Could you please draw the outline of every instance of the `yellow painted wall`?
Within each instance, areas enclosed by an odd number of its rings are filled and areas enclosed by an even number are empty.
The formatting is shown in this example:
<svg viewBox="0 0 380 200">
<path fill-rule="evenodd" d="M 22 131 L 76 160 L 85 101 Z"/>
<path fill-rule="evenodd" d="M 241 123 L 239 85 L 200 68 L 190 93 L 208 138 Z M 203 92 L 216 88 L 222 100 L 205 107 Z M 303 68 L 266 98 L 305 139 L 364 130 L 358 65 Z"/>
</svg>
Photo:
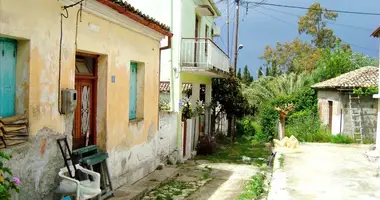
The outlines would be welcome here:
<svg viewBox="0 0 380 200">
<path fill-rule="evenodd" d="M 182 83 L 193 83 L 204 84 L 211 85 L 212 83 L 212 78 L 208 76 L 199 75 L 194 73 L 191 73 L 181 72 L 181 79 Z"/>
<path fill-rule="evenodd" d="M 158 116 L 159 50 L 159 41 L 109 22 L 90 14 L 83 12 L 82 19 L 78 29 L 78 51 L 101 55 L 99 59 L 99 67 L 98 98 L 98 111 L 97 115 L 98 139 L 102 146 L 107 145 L 107 150 L 121 146 L 128 148 L 145 142 L 151 133 L 157 132 Z M 65 121 L 68 117 L 58 113 L 57 89 L 59 44 L 60 34 L 60 22 L 61 4 L 55 0 L 35 0 L 31 1 L 19 0 L 0 0 L 0 36 L 24 40 L 29 44 L 30 52 L 29 59 L 25 61 L 29 68 L 27 98 L 23 97 L 27 101 L 25 107 L 28 113 L 30 136 L 36 135 L 44 126 L 60 133 L 67 132 L 71 133 L 71 130 L 66 130 Z M 145 76 L 144 121 L 130 127 L 129 116 L 129 68 L 131 60 L 145 63 Z M 69 8 L 69 18 L 64 20 L 62 58 L 62 69 L 61 84 L 62 88 L 74 88 L 75 78 L 75 43 L 76 15 L 77 8 Z M 99 32 L 95 32 L 88 29 L 89 22 L 100 26 Z M 111 76 L 116 76 L 116 82 L 111 84 Z"/>
</svg>

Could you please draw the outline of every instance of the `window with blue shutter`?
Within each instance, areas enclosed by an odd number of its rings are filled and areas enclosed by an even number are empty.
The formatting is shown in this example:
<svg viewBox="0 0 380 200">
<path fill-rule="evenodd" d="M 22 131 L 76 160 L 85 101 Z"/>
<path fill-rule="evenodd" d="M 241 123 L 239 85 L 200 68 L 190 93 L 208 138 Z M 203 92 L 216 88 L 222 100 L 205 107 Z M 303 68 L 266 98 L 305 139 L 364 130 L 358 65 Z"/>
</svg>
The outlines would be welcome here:
<svg viewBox="0 0 380 200">
<path fill-rule="evenodd" d="M 5 38 L 0 38 L 0 117 L 7 117 L 15 115 L 15 105 L 16 75 L 16 59 L 17 41 Z"/>
<path fill-rule="evenodd" d="M 129 120 L 133 120 L 136 119 L 137 98 L 137 63 L 133 62 L 130 65 L 130 87 L 129 110 Z"/>
</svg>

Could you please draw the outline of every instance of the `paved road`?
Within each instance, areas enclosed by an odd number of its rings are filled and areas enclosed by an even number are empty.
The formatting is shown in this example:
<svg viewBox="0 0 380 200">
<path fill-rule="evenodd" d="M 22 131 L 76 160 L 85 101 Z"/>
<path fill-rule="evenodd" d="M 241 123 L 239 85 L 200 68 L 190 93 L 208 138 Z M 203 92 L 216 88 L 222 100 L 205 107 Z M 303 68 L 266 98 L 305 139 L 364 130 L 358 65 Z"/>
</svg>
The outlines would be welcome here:
<svg viewBox="0 0 380 200">
<path fill-rule="evenodd" d="M 380 199 L 380 176 L 376 176 L 376 168 L 375 164 L 369 162 L 363 155 L 364 151 L 368 149 L 368 145 L 347 145 L 325 144 L 308 143 L 300 146 L 301 153 L 285 154 L 284 159 L 284 166 L 279 173 L 274 172 L 274 176 L 284 176 L 282 177 L 274 177 L 272 187 L 284 187 L 283 194 L 271 199 L 284 200 L 371 200 Z M 284 183 L 276 183 L 276 181 L 281 181 Z"/>
</svg>

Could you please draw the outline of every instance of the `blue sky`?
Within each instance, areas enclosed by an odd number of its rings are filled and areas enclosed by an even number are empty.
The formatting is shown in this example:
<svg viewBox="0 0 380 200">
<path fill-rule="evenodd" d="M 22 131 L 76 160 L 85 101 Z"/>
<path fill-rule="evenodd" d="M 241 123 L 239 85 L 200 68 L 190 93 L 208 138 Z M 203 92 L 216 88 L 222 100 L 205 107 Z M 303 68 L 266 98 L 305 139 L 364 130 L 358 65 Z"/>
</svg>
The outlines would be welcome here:
<svg viewBox="0 0 380 200">
<path fill-rule="evenodd" d="M 298 24 L 298 17 L 305 14 L 306 10 L 267 6 L 263 5 L 254 9 L 249 9 L 246 15 L 246 7 L 241 7 L 240 17 L 239 38 L 239 42 L 245 46 L 239 53 L 238 67 L 242 68 L 247 65 L 252 75 L 257 76 L 257 70 L 263 63 L 258 57 L 262 55 L 266 45 L 274 46 L 277 41 L 284 42 L 293 40 L 299 35 L 297 30 Z M 328 27 L 332 28 L 339 37 L 345 42 L 351 44 L 353 51 L 360 52 L 370 56 L 376 57 L 379 55 L 378 50 L 379 40 L 369 36 L 380 24 L 380 16 L 371 16 L 348 14 L 341 13 L 333 24 L 329 22 Z M 380 13 L 380 0 L 365 0 L 361 1 L 355 0 L 320 0 L 321 5 L 329 9 L 355 11 Z M 214 38 L 217 44 L 226 51 L 227 39 L 227 27 L 225 23 L 227 19 L 226 14 L 226 3 L 222 2 L 217 4 L 222 13 L 222 17 L 220 17 L 215 21 L 222 31 L 221 36 Z M 270 0 L 266 3 L 293 5 L 308 7 L 316 1 L 312 0 Z M 230 24 L 230 34 L 233 34 L 235 7 L 232 3 L 235 0 L 230 0 L 231 23 Z M 232 48 L 233 42 L 232 35 L 230 40 Z M 259 0 L 250 0 L 254 2 Z"/>
</svg>

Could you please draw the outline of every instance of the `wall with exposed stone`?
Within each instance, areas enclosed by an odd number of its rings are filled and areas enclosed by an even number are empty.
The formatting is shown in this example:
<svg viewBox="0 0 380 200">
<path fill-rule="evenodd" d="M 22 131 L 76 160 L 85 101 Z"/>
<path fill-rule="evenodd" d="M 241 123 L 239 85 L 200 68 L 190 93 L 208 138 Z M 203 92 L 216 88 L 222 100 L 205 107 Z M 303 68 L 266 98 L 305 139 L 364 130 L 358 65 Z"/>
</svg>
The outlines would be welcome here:
<svg viewBox="0 0 380 200">
<path fill-rule="evenodd" d="M 151 133 L 146 137 L 147 142 L 130 148 L 121 147 L 109 152 L 110 156 L 109 162 L 109 166 L 112 166 L 111 177 L 115 188 L 117 188 L 124 184 L 130 185 L 144 177 L 155 170 L 159 164 L 164 162 L 170 155 L 176 157 L 178 152 L 177 147 L 177 113 L 173 112 L 165 112 L 163 111 L 159 113 L 159 131 L 156 133 Z"/>
<path fill-rule="evenodd" d="M 323 124 L 328 125 L 329 121 L 329 101 L 332 101 L 332 133 L 337 134 L 341 133 L 351 137 L 354 133 L 353 125 L 350 112 L 349 100 L 349 96 L 348 92 L 341 92 L 334 90 L 318 90 L 318 99 L 319 115 L 321 120 Z M 374 141 L 376 133 L 377 113 L 377 99 L 372 98 L 372 96 L 360 96 L 360 101 L 361 119 L 362 123 L 363 133 L 366 139 L 370 141 Z"/>
</svg>

